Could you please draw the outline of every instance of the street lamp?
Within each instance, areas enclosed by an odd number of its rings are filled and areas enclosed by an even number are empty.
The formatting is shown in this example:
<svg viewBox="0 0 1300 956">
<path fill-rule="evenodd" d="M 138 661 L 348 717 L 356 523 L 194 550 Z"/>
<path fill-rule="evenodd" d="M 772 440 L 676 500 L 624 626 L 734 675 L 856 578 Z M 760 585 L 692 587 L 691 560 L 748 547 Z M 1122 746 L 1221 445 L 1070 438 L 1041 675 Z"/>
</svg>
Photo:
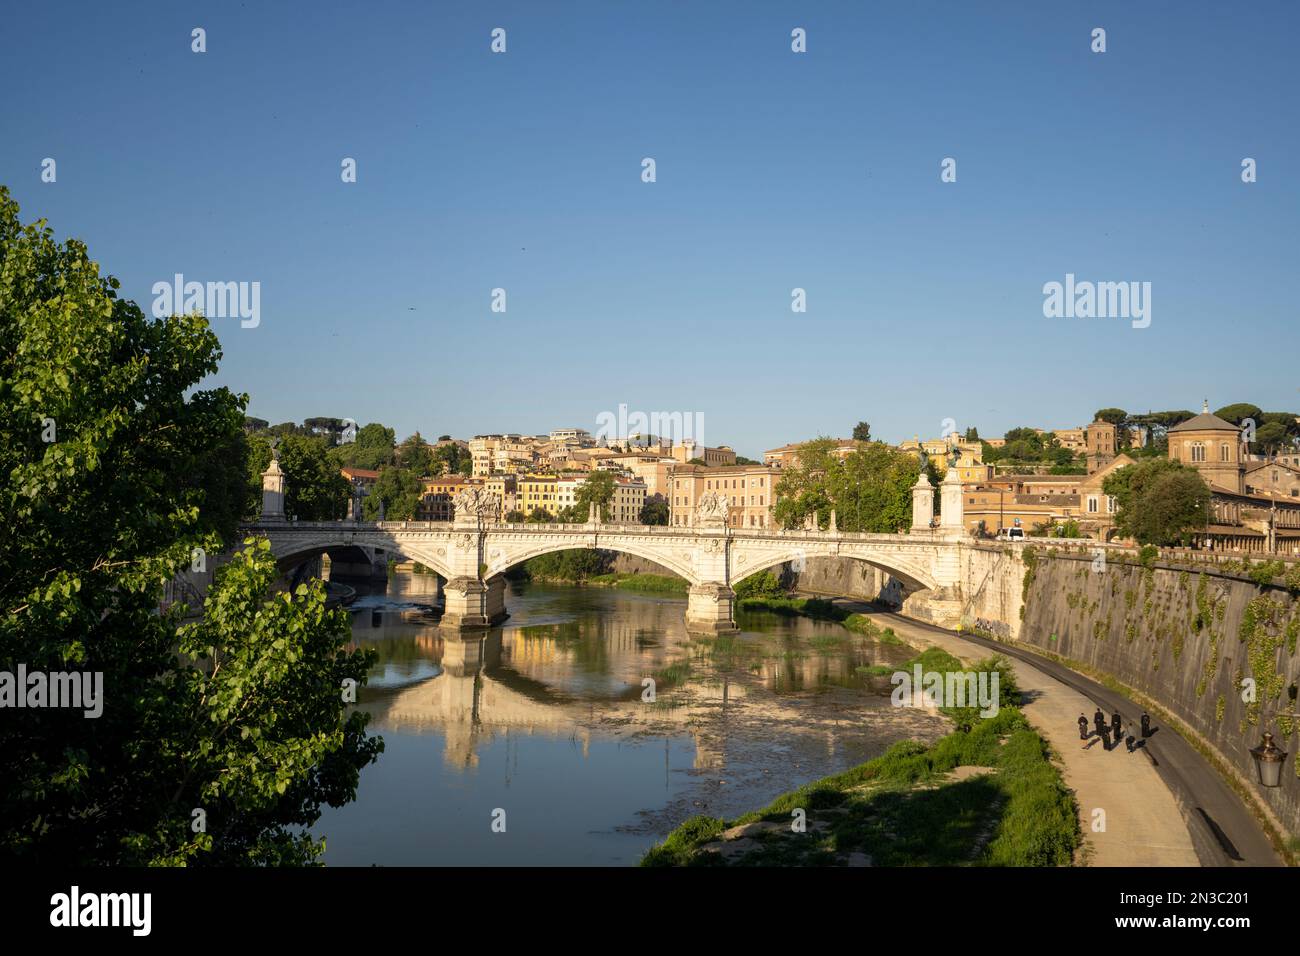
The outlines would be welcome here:
<svg viewBox="0 0 1300 956">
<path fill-rule="evenodd" d="M 1273 741 L 1273 735 L 1269 732 L 1265 732 L 1260 745 L 1249 750 L 1255 762 L 1259 781 L 1262 786 L 1274 788 L 1279 786 L 1282 766 L 1287 756 L 1287 752 L 1277 747 Z"/>
</svg>

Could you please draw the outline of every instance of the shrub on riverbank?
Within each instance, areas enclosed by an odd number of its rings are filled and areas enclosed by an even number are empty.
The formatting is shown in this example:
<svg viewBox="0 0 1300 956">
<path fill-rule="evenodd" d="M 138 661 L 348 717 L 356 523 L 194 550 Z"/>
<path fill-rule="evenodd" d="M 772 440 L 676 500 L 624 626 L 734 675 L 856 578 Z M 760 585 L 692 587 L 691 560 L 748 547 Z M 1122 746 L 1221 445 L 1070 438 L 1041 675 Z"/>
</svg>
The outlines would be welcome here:
<svg viewBox="0 0 1300 956">
<path fill-rule="evenodd" d="M 867 615 L 859 613 L 852 613 L 842 621 L 843 625 L 850 630 L 864 635 L 882 644 L 901 645 L 905 643 L 892 629 L 888 627 L 882 629 Z"/>
<path fill-rule="evenodd" d="M 569 583 L 580 583 L 591 577 L 607 573 L 609 561 L 606 555 L 591 549 L 574 549 L 541 555 L 524 562 L 516 568 L 514 576 L 532 580 L 542 580 Z"/>
<path fill-rule="evenodd" d="M 734 592 L 737 599 L 758 598 L 766 597 L 771 598 L 783 598 L 786 592 L 776 575 L 769 571 L 762 571 L 744 578 L 734 586 Z"/>
<path fill-rule="evenodd" d="M 587 579 L 587 583 L 592 585 L 614 587 L 621 589 L 660 593 L 686 594 L 690 585 L 685 579 L 669 575 L 661 575 L 649 573 L 628 573 L 612 572 L 605 574 L 597 575 Z"/>
<path fill-rule="evenodd" d="M 790 616 L 806 616 L 817 620 L 844 621 L 851 617 L 850 612 L 825 599 L 815 598 L 798 598 L 764 596 L 743 598 L 737 601 L 738 609 L 744 611 L 765 611 Z"/>
<path fill-rule="evenodd" d="M 687 581 L 676 576 L 651 573 L 629 573 L 612 571 L 613 553 L 587 549 L 575 549 L 542 555 L 523 562 L 509 573 L 511 578 L 556 583 L 615 587 L 623 589 L 661 593 L 685 594 L 690 586 Z"/>
</svg>

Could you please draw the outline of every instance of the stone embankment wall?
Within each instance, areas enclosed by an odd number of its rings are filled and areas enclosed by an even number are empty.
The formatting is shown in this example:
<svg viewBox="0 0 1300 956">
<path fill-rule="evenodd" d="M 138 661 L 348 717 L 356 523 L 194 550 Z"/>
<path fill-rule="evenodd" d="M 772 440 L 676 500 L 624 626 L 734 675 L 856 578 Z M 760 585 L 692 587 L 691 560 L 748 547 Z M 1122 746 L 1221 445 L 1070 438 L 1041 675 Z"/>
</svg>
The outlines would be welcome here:
<svg viewBox="0 0 1300 956">
<path fill-rule="evenodd" d="M 958 605 L 960 624 L 968 628 L 979 628 L 1005 639 L 1014 639 L 1019 633 L 1023 570 L 1019 547 L 969 546 L 963 554 L 963 577 L 960 596 L 955 602 L 952 595 L 927 591 L 907 591 L 902 583 L 887 571 L 858 560 L 839 558 L 808 559 L 803 572 L 796 572 L 788 564 L 779 569 L 784 584 L 799 591 L 877 601 L 915 619 L 946 626 L 956 625 L 952 615 L 954 604 Z"/>
<path fill-rule="evenodd" d="M 1034 548 L 1026 553 L 1025 609 L 1019 639 L 1069 659 L 1080 661 L 1150 696 L 1198 733 L 1221 755 L 1223 762 L 1248 781 L 1292 834 L 1300 834 L 1299 720 L 1290 715 L 1300 712 L 1296 697 L 1300 673 L 1300 595 L 1279 582 L 1262 586 L 1243 574 L 1211 566 L 1182 566 L 1154 561 L 1143 567 L 1132 555 L 1124 563 L 1111 554 L 1104 565 L 1087 556 Z M 1283 769 L 1282 787 L 1259 788 L 1250 749 L 1258 745 L 1265 729 L 1274 733 L 1277 745 L 1290 752 Z"/>
<path fill-rule="evenodd" d="M 786 587 L 803 592 L 841 596 L 867 601 L 878 601 L 897 608 L 901 604 L 903 595 L 899 583 L 884 572 L 872 565 L 851 558 L 807 558 L 802 571 L 796 571 L 789 562 L 772 569 Z"/>
<path fill-rule="evenodd" d="M 1100 548 L 972 543 L 962 553 L 961 626 L 1027 643 L 1111 677 L 1153 699 L 1196 733 L 1238 777 L 1257 793 L 1291 835 L 1300 835 L 1300 720 L 1300 658 L 1300 589 L 1293 574 L 1290 588 L 1282 578 L 1261 585 L 1238 566 L 1187 553 L 1140 564 L 1137 551 L 1110 547 Z M 906 594 L 889 573 L 852 559 L 811 558 L 801 574 L 786 566 L 777 570 L 786 585 L 802 591 L 884 602 L 919 620 L 933 620 L 946 609 L 949 596 L 922 591 Z M 1273 732 L 1277 745 L 1288 752 L 1280 788 L 1260 788 L 1250 752 L 1266 730 Z"/>
<path fill-rule="evenodd" d="M 963 600 L 961 622 L 963 628 L 980 630 L 1005 640 L 1017 639 L 1020 633 L 1024 592 L 1024 565 L 1022 559 L 1023 547 L 1009 545 L 971 545 L 964 550 L 962 590 Z"/>
</svg>

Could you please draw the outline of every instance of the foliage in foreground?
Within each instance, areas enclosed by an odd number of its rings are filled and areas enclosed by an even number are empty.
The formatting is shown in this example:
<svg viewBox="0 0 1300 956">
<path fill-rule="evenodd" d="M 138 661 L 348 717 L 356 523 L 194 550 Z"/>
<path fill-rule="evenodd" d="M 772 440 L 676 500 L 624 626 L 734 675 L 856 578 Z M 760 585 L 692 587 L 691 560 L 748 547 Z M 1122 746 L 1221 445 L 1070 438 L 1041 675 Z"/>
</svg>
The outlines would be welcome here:
<svg viewBox="0 0 1300 956">
<path fill-rule="evenodd" d="M 0 859 L 13 864 L 134 865 L 192 862 L 296 863 L 314 860 L 320 847 L 297 831 L 315 818 L 320 805 L 350 798 L 359 767 L 375 757 L 380 742 L 365 739 L 360 715 L 347 716 L 338 684 L 365 676 L 368 657 L 341 654 L 348 622 L 325 612 L 319 589 L 265 604 L 276 564 L 263 549 L 235 562 L 212 593 L 208 621 L 182 629 L 178 615 L 158 613 L 163 583 L 191 564 L 197 547 L 212 556 L 229 543 L 250 495 L 243 421 L 246 399 L 223 389 L 195 390 L 217 367 L 221 349 L 208 321 L 198 314 L 151 319 L 134 303 L 117 297 L 118 280 L 102 275 L 80 241 L 57 243 L 43 221 L 23 227 L 7 190 L 0 186 L 0 488 L 5 518 L 0 528 L 0 670 L 102 675 L 102 714 L 87 718 L 79 708 L 38 707 L 8 712 L 0 727 L 5 780 L 0 789 Z"/>
</svg>

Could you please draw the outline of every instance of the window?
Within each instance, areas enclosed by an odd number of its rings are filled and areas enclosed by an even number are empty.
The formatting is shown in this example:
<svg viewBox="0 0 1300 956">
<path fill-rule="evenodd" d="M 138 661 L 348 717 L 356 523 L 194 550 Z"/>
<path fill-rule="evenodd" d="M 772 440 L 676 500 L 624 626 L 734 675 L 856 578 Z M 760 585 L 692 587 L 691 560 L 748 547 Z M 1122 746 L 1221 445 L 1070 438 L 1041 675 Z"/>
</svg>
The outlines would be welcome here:
<svg viewBox="0 0 1300 956">
<path fill-rule="evenodd" d="M 1096 496 L 1090 495 L 1088 498 L 1087 509 L 1089 513 L 1098 513 L 1098 501 Z"/>
<path fill-rule="evenodd" d="M 1116 498 L 1113 496 L 1107 496 L 1107 513 L 1114 513 L 1116 510 Z"/>
<path fill-rule="evenodd" d="M 1205 462 L 1205 447 L 1203 442 L 1194 442 L 1191 446 L 1191 461 L 1195 463 L 1198 462 Z"/>
<path fill-rule="evenodd" d="M 1229 444 L 1225 442 L 1220 444 L 1220 460 L 1223 462 L 1229 462 Z"/>
</svg>

